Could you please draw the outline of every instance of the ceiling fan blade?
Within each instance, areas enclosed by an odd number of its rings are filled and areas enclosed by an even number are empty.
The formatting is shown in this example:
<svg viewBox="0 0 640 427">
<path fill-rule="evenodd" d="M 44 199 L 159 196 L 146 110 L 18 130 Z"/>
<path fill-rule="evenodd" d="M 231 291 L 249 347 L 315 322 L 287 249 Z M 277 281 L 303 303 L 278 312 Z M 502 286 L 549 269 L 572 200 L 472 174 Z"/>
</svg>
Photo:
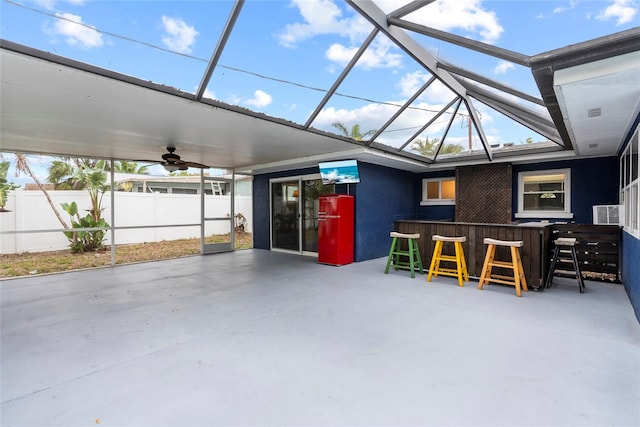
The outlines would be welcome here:
<svg viewBox="0 0 640 427">
<path fill-rule="evenodd" d="M 192 168 L 209 169 L 210 166 L 195 162 L 186 161 L 182 160 L 180 156 L 174 152 L 176 148 L 172 147 L 167 147 L 168 153 L 164 153 L 159 160 L 136 160 L 136 162 L 143 162 L 147 163 L 158 164 L 166 168 L 168 166 L 177 170 L 187 170 L 188 168 Z"/>
<path fill-rule="evenodd" d="M 209 166 L 195 162 L 186 161 L 187 162 L 184 162 L 188 167 L 205 169 L 209 169 L 211 167 Z"/>
</svg>

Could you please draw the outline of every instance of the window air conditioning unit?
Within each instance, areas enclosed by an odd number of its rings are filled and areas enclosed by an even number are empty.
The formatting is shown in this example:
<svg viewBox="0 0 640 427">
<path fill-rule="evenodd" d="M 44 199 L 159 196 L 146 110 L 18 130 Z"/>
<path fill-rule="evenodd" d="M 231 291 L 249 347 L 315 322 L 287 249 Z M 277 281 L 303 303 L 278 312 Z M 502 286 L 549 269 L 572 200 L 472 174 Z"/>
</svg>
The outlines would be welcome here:
<svg viewBox="0 0 640 427">
<path fill-rule="evenodd" d="M 593 220 L 594 224 L 609 225 L 624 225 L 624 205 L 597 205 L 593 207 Z"/>
</svg>

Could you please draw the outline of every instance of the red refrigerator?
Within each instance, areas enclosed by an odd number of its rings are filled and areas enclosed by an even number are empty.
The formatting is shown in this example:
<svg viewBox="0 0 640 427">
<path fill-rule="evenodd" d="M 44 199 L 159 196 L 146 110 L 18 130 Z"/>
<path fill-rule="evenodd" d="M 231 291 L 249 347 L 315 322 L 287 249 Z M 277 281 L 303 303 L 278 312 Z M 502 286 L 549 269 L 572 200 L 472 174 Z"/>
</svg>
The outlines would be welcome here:
<svg viewBox="0 0 640 427">
<path fill-rule="evenodd" d="M 354 262 L 354 197 L 351 195 L 333 195 L 319 196 L 318 229 L 318 262 L 337 266 L 352 263 Z"/>
</svg>

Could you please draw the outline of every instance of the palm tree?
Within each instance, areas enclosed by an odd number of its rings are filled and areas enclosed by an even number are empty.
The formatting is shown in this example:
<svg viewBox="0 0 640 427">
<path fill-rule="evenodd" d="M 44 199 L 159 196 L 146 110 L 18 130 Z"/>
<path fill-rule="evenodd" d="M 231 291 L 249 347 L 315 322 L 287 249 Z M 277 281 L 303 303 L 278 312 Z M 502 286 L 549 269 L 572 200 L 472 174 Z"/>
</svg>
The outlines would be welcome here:
<svg viewBox="0 0 640 427">
<path fill-rule="evenodd" d="M 29 163 L 25 155 L 21 153 L 15 153 L 16 161 L 16 172 L 23 172 L 30 176 L 45 196 L 56 217 L 63 227 L 68 230 L 69 226 L 63 218 L 53 202 L 49 194 L 42 184 L 38 178 L 33 172 L 30 167 Z"/>
<path fill-rule="evenodd" d="M 340 130 L 343 135 L 354 140 L 358 141 L 362 141 L 368 136 L 375 134 L 378 130 L 370 130 L 364 133 L 364 134 L 360 132 L 360 124 L 354 124 L 350 130 L 341 122 L 336 122 L 331 125 Z"/>
<path fill-rule="evenodd" d="M 144 165 L 139 167 L 137 162 L 117 161 L 114 165 L 114 171 L 117 172 L 135 174 L 148 174 L 148 166 Z M 109 170 L 108 166 L 106 170 Z"/>
<path fill-rule="evenodd" d="M 445 144 L 441 150 L 440 149 L 440 154 L 456 154 L 462 152 L 464 149 L 461 145 L 457 144 Z"/>
<path fill-rule="evenodd" d="M 411 148 L 412 151 L 415 151 L 424 156 L 429 156 L 435 154 L 438 145 L 440 141 L 439 138 L 434 138 L 430 140 L 428 135 L 425 140 L 417 139 L 413 141 Z"/>
<path fill-rule="evenodd" d="M 48 168 L 48 181 L 53 184 L 57 190 L 75 190 L 86 189 L 90 195 L 91 207 L 89 211 L 94 221 L 98 222 L 101 218 L 102 209 L 101 204 L 104 193 L 108 190 L 106 169 L 107 163 L 103 160 L 99 160 L 80 158 L 71 160 L 67 158 L 62 158 L 62 160 L 54 160 Z"/>
<path fill-rule="evenodd" d="M 2 161 L 0 164 L 0 212 L 5 212 L 5 207 L 7 202 L 8 192 L 15 189 L 20 187 L 19 185 L 12 183 L 7 182 L 7 176 L 10 164 L 10 161 Z"/>
<path fill-rule="evenodd" d="M 413 141 L 411 149 L 413 151 L 415 151 L 424 156 L 431 156 L 435 155 L 438 150 L 440 143 L 440 138 L 434 138 L 430 140 L 428 136 L 425 140 L 417 139 Z M 463 151 L 463 147 L 458 144 L 445 144 L 440 150 L 439 154 L 452 154 L 459 153 Z"/>
</svg>

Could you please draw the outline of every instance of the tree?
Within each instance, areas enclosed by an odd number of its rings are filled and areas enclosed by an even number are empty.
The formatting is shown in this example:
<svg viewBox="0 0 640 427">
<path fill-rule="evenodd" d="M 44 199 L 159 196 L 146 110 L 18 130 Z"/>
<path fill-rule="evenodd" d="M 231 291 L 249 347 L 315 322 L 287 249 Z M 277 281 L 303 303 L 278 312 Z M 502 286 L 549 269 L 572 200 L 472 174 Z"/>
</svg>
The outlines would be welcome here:
<svg viewBox="0 0 640 427">
<path fill-rule="evenodd" d="M 456 154 L 462 152 L 464 149 L 461 145 L 457 144 L 445 144 L 440 151 L 440 154 Z"/>
<path fill-rule="evenodd" d="M 95 222 L 100 221 L 102 210 L 101 204 L 104 193 L 110 188 L 106 183 L 107 179 L 106 167 L 108 163 L 103 160 L 98 160 L 82 158 L 74 159 L 63 158 L 62 160 L 54 160 L 48 169 L 49 174 L 47 178 L 49 182 L 54 184 L 55 188 L 61 190 L 75 190 L 86 189 L 90 195 L 91 205 L 89 212 Z"/>
<path fill-rule="evenodd" d="M 430 140 L 428 136 L 425 140 L 417 139 L 413 141 L 411 148 L 412 151 L 415 151 L 424 156 L 431 156 L 435 155 L 440 145 L 440 138 L 434 138 Z M 440 150 L 439 154 L 452 154 L 459 153 L 463 151 L 463 147 L 458 144 L 445 144 Z"/>
<path fill-rule="evenodd" d="M 437 147 L 439 143 L 439 138 L 434 138 L 430 140 L 428 136 L 425 140 L 417 139 L 413 141 L 411 148 L 412 151 L 415 151 L 424 156 L 430 156 L 435 154 Z"/>
<path fill-rule="evenodd" d="M 62 225 L 64 229 L 77 228 L 104 228 L 110 226 L 100 217 L 103 209 L 101 205 L 103 196 L 109 187 L 106 183 L 107 177 L 105 170 L 108 163 L 103 160 L 80 158 L 60 158 L 52 162 L 48 169 L 48 181 L 53 184 L 55 189 L 62 190 L 77 190 L 86 189 L 89 193 L 91 205 L 85 218 L 79 215 L 76 202 L 62 204 L 61 207 L 69 214 L 71 221 L 71 228 L 65 221 L 56 207 L 47 191 L 32 170 L 25 155 L 17 153 L 16 171 L 27 173 L 34 181 L 43 193 L 57 218 Z M 104 240 L 105 230 L 96 230 L 94 231 L 82 231 L 64 232 L 65 236 L 69 239 L 72 252 L 81 252 L 100 249 Z"/>
<path fill-rule="evenodd" d="M 362 141 L 368 136 L 375 134 L 378 130 L 370 130 L 364 133 L 364 134 L 360 132 L 360 125 L 355 123 L 349 131 L 346 126 L 341 122 L 336 122 L 331 125 L 340 130 L 343 135 L 354 140 L 358 141 Z"/>
<path fill-rule="evenodd" d="M 142 165 L 144 166 L 138 166 L 138 162 L 116 161 L 114 165 L 114 171 L 117 172 L 135 174 L 148 174 L 148 166 Z M 111 170 L 108 166 L 105 170 Z"/>
<path fill-rule="evenodd" d="M 65 229 L 69 229 L 69 226 L 62 217 L 60 213 L 53 202 L 49 194 L 42 184 L 38 178 L 33 172 L 30 167 L 29 163 L 25 155 L 21 153 L 15 153 L 16 161 L 16 174 L 19 174 L 21 172 L 26 173 L 35 182 L 38 187 L 43 193 L 58 220 Z"/>
<path fill-rule="evenodd" d="M 8 192 L 13 189 L 20 188 L 20 186 L 16 184 L 7 182 L 7 178 L 8 170 L 11 162 L 6 161 L 4 162 L 0 162 L 0 212 L 4 212 L 7 201 Z"/>
</svg>

